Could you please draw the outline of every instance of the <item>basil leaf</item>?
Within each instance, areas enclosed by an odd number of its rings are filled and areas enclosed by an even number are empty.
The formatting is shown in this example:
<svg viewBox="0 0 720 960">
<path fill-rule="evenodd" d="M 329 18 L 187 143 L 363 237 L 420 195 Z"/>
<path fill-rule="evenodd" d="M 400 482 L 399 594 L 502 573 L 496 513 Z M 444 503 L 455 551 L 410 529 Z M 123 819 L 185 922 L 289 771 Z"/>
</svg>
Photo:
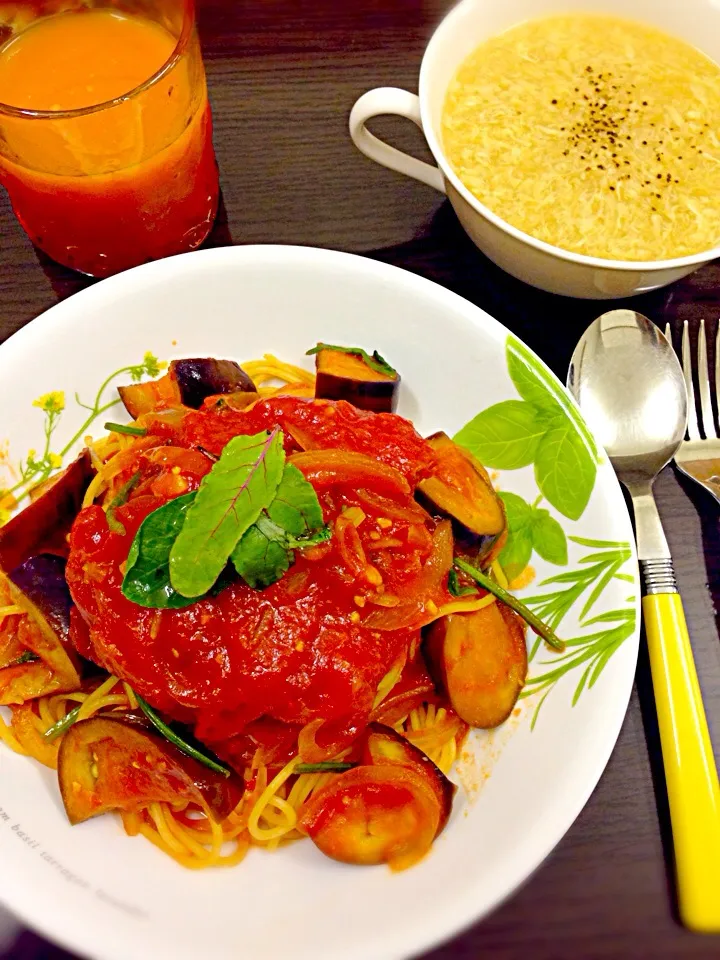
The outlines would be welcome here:
<svg viewBox="0 0 720 960">
<path fill-rule="evenodd" d="M 328 350 L 360 357 L 371 369 L 377 372 L 393 378 L 397 377 L 397 371 L 375 350 L 371 356 L 364 349 L 357 347 L 350 347 L 326 344 L 321 342 L 314 347 L 306 351 L 306 355 L 314 355 L 324 350 Z"/>
<path fill-rule="evenodd" d="M 219 460 L 203 479 L 170 552 L 170 581 L 173 588 L 185 597 L 198 598 L 212 587 L 245 531 L 256 522 L 262 510 L 272 502 L 283 474 L 284 456 L 282 432 L 277 428 L 270 434 L 264 432 L 251 436 L 236 436 L 226 445 Z"/>
<path fill-rule="evenodd" d="M 549 429 L 538 449 L 535 461 L 535 476 L 539 488 L 546 500 L 562 514 L 572 520 L 578 520 L 585 510 L 594 486 L 597 468 L 591 452 L 583 438 L 570 420 L 563 419 Z"/>
<path fill-rule="evenodd" d="M 129 600 L 141 606 L 159 609 L 179 609 L 196 601 L 179 594 L 171 585 L 169 565 L 171 549 L 183 525 L 186 515 L 196 496 L 194 491 L 171 500 L 148 515 L 136 533 L 129 551 L 121 592 Z"/>
<path fill-rule="evenodd" d="M 315 489 L 298 468 L 291 464 L 286 464 L 274 499 L 267 509 L 268 516 L 276 524 L 288 533 L 298 537 L 321 528 L 324 523 L 322 511 Z"/>
<path fill-rule="evenodd" d="M 324 524 L 322 510 L 314 488 L 294 465 L 286 464 L 274 499 L 252 527 L 247 530 L 234 550 L 231 558 L 237 571 L 250 587 L 259 589 L 272 585 L 288 570 L 293 560 L 292 550 L 305 547 L 329 539 L 330 531 Z"/>
<path fill-rule="evenodd" d="M 261 515 L 257 522 L 247 530 L 233 552 L 231 558 L 237 572 L 250 587 L 261 589 L 272 585 L 289 569 L 293 557 L 292 552 L 288 546 L 285 531 L 272 522 L 266 515 Z"/>
<path fill-rule="evenodd" d="M 568 553 L 566 536 L 560 524 L 544 509 L 535 509 L 532 526 L 532 543 L 537 554 L 548 562 L 558 565 L 566 565 L 568 561 Z"/>
<path fill-rule="evenodd" d="M 546 432 L 547 426 L 541 414 L 528 401 L 508 400 L 491 406 L 477 415 L 455 435 L 454 440 L 472 452 L 485 466 L 497 469 L 517 469 L 533 462 L 541 440 Z"/>
</svg>

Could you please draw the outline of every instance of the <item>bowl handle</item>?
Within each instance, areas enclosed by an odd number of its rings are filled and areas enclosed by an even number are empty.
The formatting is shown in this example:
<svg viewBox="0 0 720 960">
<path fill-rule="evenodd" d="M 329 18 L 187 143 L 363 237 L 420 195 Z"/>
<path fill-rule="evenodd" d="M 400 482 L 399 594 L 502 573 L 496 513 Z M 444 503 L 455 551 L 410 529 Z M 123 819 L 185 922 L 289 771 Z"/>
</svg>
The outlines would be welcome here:
<svg viewBox="0 0 720 960">
<path fill-rule="evenodd" d="M 375 116 L 391 114 L 411 119 L 422 131 L 419 97 L 402 89 L 390 87 L 382 87 L 368 91 L 357 100 L 350 113 L 349 126 L 351 138 L 360 151 L 373 160 L 395 171 L 412 177 L 441 192 L 445 192 L 443 175 L 437 167 L 413 157 L 391 146 L 370 133 L 366 126 L 367 121 Z"/>
</svg>

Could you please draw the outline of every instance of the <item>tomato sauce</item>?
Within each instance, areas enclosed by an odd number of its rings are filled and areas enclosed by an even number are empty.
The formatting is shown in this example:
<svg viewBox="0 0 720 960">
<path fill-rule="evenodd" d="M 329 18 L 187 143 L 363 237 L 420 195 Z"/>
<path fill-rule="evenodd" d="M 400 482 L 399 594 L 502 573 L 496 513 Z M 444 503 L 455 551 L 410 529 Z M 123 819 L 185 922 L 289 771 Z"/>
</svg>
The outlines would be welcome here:
<svg viewBox="0 0 720 960">
<path fill-rule="evenodd" d="M 10 196 L 16 214 L 32 241 L 61 263 L 95 276 L 105 276 L 143 262 L 192 249 L 202 243 L 212 224 L 218 203 L 218 177 L 211 136 L 211 119 L 197 38 L 193 34 L 185 52 L 158 81 L 121 103 L 78 116 L 39 119 L 2 115 L 0 177 Z M 63 111 L 89 108 L 130 92 L 154 75 L 172 56 L 178 40 L 156 22 L 106 8 L 59 14 L 39 19 L 0 49 L 0 102 L 26 110 Z"/>
<path fill-rule="evenodd" d="M 230 437 L 282 426 L 289 455 L 298 449 L 293 430 L 312 446 L 368 453 L 414 482 L 431 468 L 435 454 L 408 421 L 396 416 L 362 412 L 344 403 L 283 398 L 261 401 L 245 412 L 212 402 L 204 409 L 191 413 L 157 439 L 157 449 L 141 449 L 128 460 L 122 479 L 139 470 L 142 476 L 129 502 L 115 511 L 126 533 L 111 532 L 103 509 L 96 504 L 81 511 L 73 527 L 66 575 L 74 599 L 73 634 L 78 650 L 131 683 L 138 692 L 173 719 L 194 724 L 197 737 L 210 744 L 228 746 L 221 754 L 247 757 L 246 744 L 227 742 L 255 731 L 254 743 L 261 742 L 264 724 L 269 749 L 290 729 L 286 747 L 297 745 L 297 730 L 319 720 L 317 742 L 339 744 L 369 718 L 379 683 L 391 668 L 416 652 L 420 627 L 410 622 L 397 629 L 381 629 L 384 610 L 397 610 L 428 568 L 437 523 L 414 503 L 411 490 L 390 498 L 369 488 L 356 489 L 349 474 L 317 491 L 325 519 L 334 532 L 331 541 L 296 553 L 295 563 L 279 581 L 264 590 L 254 590 L 236 577 L 224 588 L 184 609 L 159 611 L 134 605 L 121 592 L 124 566 L 133 537 L 144 517 L 170 498 L 196 488 L 212 463 L 197 452 L 198 445 L 218 455 Z M 432 594 L 438 604 L 448 599 L 444 586 Z M 351 541 L 344 541 L 341 532 L 352 526 Z M 364 622 L 370 612 L 374 616 L 373 629 Z"/>
</svg>

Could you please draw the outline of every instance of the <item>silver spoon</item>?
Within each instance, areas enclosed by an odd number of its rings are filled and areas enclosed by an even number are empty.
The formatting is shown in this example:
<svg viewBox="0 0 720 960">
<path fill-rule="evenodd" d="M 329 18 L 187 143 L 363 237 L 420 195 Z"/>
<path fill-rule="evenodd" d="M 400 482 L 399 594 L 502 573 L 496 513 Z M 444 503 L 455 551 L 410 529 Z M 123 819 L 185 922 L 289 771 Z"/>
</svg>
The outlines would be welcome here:
<svg viewBox="0 0 720 960">
<path fill-rule="evenodd" d="M 687 420 L 687 394 L 682 370 L 670 343 L 649 319 L 631 310 L 615 310 L 598 317 L 585 332 L 574 351 L 568 375 L 568 387 L 577 400 L 585 418 L 632 498 L 638 551 L 645 589 L 642 605 L 659 726 L 673 834 L 679 912 L 686 927 L 701 932 L 720 932 L 720 787 L 681 600 L 677 590 L 671 557 L 651 488 L 659 471 L 670 461 L 684 437 Z"/>
</svg>

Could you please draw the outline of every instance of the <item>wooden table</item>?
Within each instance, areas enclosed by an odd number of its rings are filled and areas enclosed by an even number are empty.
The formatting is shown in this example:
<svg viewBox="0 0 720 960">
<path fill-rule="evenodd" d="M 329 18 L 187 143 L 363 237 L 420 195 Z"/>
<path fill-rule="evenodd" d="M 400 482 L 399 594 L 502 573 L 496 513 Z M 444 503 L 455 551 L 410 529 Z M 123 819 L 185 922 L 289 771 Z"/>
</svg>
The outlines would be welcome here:
<svg viewBox="0 0 720 960">
<path fill-rule="evenodd" d="M 449 2 L 433 0 L 200 0 L 199 21 L 215 118 L 215 138 L 225 205 L 210 244 L 284 243 L 322 246 L 363 253 L 436 280 L 487 310 L 533 347 L 563 379 L 575 341 L 588 322 L 610 305 L 596 301 L 575 301 L 541 293 L 508 278 L 476 250 L 462 232 L 447 202 L 428 188 L 377 166 L 357 153 L 347 134 L 347 115 L 355 99 L 370 86 L 395 85 L 415 90 L 423 48 Z M 537 874 L 494 915 L 429 956 L 436 960 L 483 957 L 543 960 L 611 958 L 707 958 L 720 956 L 720 940 L 691 936 L 674 919 L 668 872 L 668 820 L 648 665 L 643 653 L 629 711 L 608 769 L 580 818 Z M 720 601 L 720 527 L 716 502 L 666 469 L 656 487 L 682 591 L 717 756 L 720 752 L 720 654 L 715 609 Z M 44 310 L 89 282 L 49 262 L 29 245 L 4 196 L 0 199 L 0 340 Z M 659 322 L 706 319 L 714 324 L 720 314 L 720 265 L 711 265 L 669 289 L 634 299 L 631 305 Z M 5 954 L 6 960 L 67 956 L 26 931 Z M 377 122 L 377 129 L 401 147 L 424 153 L 420 131 L 398 121 Z"/>
</svg>

